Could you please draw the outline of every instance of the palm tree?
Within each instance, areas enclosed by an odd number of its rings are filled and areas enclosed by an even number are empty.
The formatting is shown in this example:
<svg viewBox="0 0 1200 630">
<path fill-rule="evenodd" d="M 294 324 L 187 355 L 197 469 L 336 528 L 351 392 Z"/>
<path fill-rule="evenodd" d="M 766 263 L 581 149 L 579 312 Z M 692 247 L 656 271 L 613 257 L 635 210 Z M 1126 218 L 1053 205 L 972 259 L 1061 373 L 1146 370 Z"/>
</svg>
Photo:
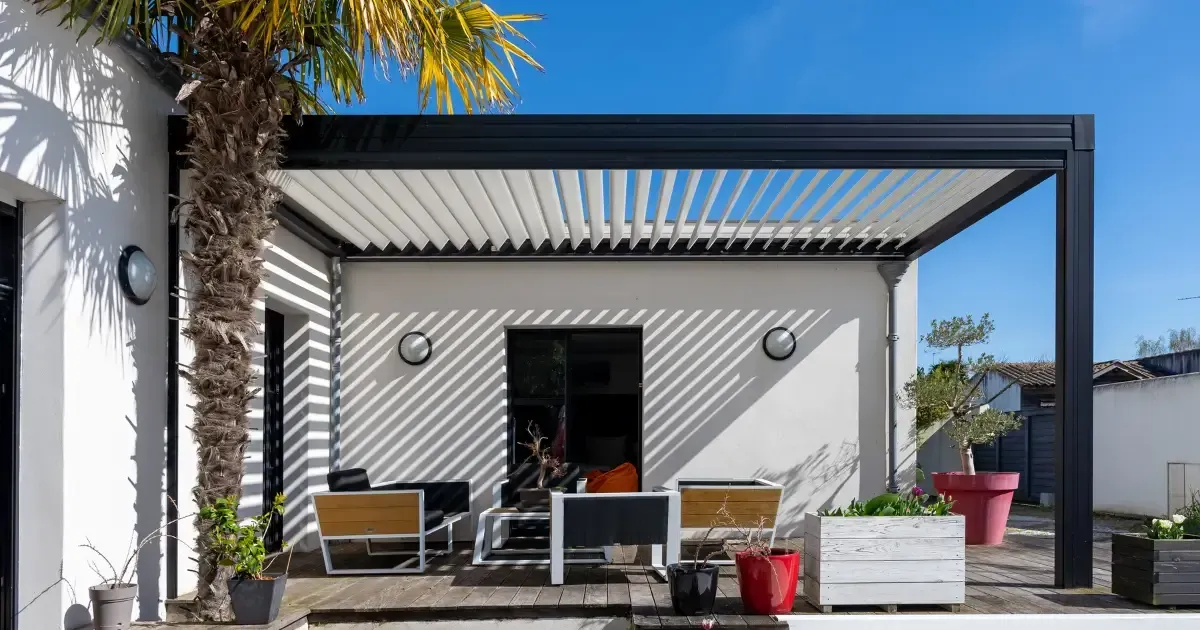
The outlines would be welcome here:
<svg viewBox="0 0 1200 630">
<path fill-rule="evenodd" d="M 439 111 L 453 113 L 456 101 L 467 113 L 507 109 L 517 98 L 508 74 L 516 75 L 515 60 L 541 68 L 519 45 L 524 38 L 512 24 L 540 18 L 531 14 L 500 15 L 479 0 L 35 0 L 43 11 L 63 9 L 63 24 L 84 34 L 94 28 L 102 41 L 129 35 L 175 61 L 185 81 L 177 99 L 186 104 L 189 133 L 186 156 L 193 175 L 189 196 L 179 203 L 191 247 L 182 260 L 189 282 L 189 315 L 181 333 L 195 345 L 195 356 L 185 373 L 195 400 L 193 427 L 198 450 L 198 484 L 193 493 L 200 508 L 219 498 L 241 496 L 244 451 L 249 440 L 247 406 L 255 394 L 251 347 L 257 332 L 253 302 L 263 278 L 261 251 L 275 224 L 271 212 L 282 196 L 270 175 L 279 168 L 284 116 L 324 111 L 320 94 L 342 103 L 363 98 L 363 69 L 398 69 L 403 77 L 415 73 L 422 109 L 433 99 Z M 227 621 L 231 616 L 226 589 L 228 568 L 219 566 L 207 542 L 211 524 L 198 518 L 198 614 L 204 620 Z"/>
</svg>

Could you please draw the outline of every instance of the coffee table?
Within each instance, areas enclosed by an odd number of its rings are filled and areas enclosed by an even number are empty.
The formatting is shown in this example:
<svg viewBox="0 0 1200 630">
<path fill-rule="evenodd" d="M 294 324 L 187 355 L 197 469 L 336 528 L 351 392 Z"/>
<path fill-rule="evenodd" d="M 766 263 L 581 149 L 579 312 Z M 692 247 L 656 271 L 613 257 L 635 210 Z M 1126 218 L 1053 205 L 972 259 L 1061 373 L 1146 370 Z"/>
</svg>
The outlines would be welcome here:
<svg viewBox="0 0 1200 630">
<path fill-rule="evenodd" d="M 473 564 L 487 566 L 523 565 L 532 566 L 549 566 L 550 560 L 549 541 L 544 541 L 530 545 L 512 545 L 512 539 L 501 543 L 499 530 L 506 523 L 524 521 L 550 523 L 550 511 L 524 511 L 510 507 L 492 507 L 484 510 L 478 517 Z M 568 564 L 605 564 L 611 561 L 612 550 L 608 548 L 574 548 L 568 550 L 564 562 Z"/>
</svg>

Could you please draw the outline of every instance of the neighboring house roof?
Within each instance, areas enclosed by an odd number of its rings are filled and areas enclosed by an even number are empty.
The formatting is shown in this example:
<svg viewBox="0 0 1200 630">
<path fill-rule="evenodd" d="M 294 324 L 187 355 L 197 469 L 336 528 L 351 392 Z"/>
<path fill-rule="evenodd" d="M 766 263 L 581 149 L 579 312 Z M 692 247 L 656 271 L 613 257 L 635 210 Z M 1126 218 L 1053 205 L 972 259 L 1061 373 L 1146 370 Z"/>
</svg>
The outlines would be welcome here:
<svg viewBox="0 0 1200 630">
<path fill-rule="evenodd" d="M 1055 362 L 1011 362 L 997 364 L 994 370 L 1016 381 L 1024 387 L 1053 387 L 1055 383 Z M 1161 376 L 1157 372 L 1142 365 L 1136 360 L 1112 360 L 1099 362 L 1093 365 L 1093 378 L 1116 371 L 1122 371 L 1128 374 L 1132 380 L 1141 380 Z"/>
</svg>

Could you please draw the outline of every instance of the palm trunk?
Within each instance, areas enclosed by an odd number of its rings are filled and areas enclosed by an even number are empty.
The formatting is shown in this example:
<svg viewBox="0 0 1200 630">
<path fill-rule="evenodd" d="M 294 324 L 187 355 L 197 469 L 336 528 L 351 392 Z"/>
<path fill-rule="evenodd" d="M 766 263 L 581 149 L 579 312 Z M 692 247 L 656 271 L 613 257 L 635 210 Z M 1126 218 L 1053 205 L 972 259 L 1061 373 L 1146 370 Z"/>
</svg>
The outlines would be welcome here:
<svg viewBox="0 0 1200 630">
<path fill-rule="evenodd" d="M 198 451 L 198 482 L 193 494 L 200 507 L 219 497 L 241 497 L 244 455 L 249 439 L 248 405 L 256 394 L 252 345 L 259 332 L 254 305 L 263 276 L 261 253 L 274 224 L 271 213 L 281 195 L 268 178 L 280 162 L 282 103 L 273 80 L 276 63 L 261 50 L 246 48 L 237 34 L 221 26 L 218 18 L 194 31 L 196 55 L 185 64 L 185 72 L 201 81 L 187 99 L 189 132 L 188 159 L 192 170 L 191 195 L 179 206 L 186 211 L 183 225 L 192 247 L 182 257 L 188 280 L 188 319 L 181 333 L 194 344 L 195 356 L 185 374 L 195 399 L 193 431 Z M 231 621 L 232 614 L 226 587 L 232 570 L 219 564 L 208 541 L 211 524 L 197 517 L 198 587 L 198 616 L 207 621 Z"/>
<path fill-rule="evenodd" d="M 974 459 L 973 454 L 973 450 L 971 446 L 964 447 L 960 447 L 959 451 L 962 470 L 963 474 L 972 475 L 976 474 Z"/>
</svg>

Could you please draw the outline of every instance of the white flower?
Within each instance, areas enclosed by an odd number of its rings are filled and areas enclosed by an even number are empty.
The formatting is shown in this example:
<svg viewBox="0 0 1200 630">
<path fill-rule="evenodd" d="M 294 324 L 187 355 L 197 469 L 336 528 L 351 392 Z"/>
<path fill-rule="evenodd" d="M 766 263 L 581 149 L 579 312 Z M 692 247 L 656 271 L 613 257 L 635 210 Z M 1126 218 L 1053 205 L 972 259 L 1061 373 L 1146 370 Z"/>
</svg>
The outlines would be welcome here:
<svg viewBox="0 0 1200 630">
<path fill-rule="evenodd" d="M 1162 527 L 1166 525 L 1166 522 L 1161 519 L 1154 518 L 1151 523 L 1153 527 Z"/>
<path fill-rule="evenodd" d="M 1185 517 L 1180 514 L 1176 514 L 1171 517 L 1171 519 L 1174 524 L 1183 524 L 1185 521 Z"/>
</svg>

